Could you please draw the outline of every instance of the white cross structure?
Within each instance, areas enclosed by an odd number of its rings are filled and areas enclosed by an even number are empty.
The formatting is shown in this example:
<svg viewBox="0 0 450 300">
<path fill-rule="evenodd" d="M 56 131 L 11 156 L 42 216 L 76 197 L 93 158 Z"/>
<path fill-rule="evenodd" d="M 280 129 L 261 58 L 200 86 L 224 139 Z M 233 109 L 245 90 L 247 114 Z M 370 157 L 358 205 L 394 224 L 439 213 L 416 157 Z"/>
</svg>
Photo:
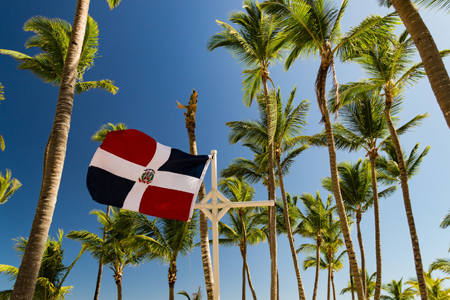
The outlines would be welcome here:
<svg viewBox="0 0 450 300">
<path fill-rule="evenodd" d="M 243 207 L 275 206 L 275 200 L 240 202 L 232 202 L 217 190 L 217 150 L 211 150 L 212 160 L 211 165 L 212 185 L 211 191 L 193 207 L 199 209 L 212 221 L 213 247 L 213 267 L 214 291 L 213 300 L 220 300 L 219 268 L 219 256 L 218 223 L 220 220 L 230 208 Z M 209 199 L 212 199 L 211 203 L 207 203 Z M 222 202 L 217 202 L 219 198 Z"/>
</svg>

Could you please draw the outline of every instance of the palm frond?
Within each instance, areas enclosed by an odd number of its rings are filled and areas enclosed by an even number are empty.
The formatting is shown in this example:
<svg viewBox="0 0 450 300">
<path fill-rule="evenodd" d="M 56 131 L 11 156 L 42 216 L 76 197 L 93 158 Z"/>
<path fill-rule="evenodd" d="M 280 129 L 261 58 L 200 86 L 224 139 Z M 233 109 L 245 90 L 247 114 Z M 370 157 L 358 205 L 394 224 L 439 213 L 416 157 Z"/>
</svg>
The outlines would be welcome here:
<svg viewBox="0 0 450 300">
<path fill-rule="evenodd" d="M 424 7 L 431 10 L 441 10 L 447 13 L 450 11 L 450 2 L 446 0 L 415 0 L 414 3 Z"/>
<path fill-rule="evenodd" d="M 450 211 L 443 219 L 440 225 L 441 228 L 448 228 L 446 227 L 450 226 Z"/>
<path fill-rule="evenodd" d="M 107 0 L 108 4 L 110 9 L 112 10 L 116 7 L 121 3 L 121 0 Z"/>
<path fill-rule="evenodd" d="M 107 79 L 103 80 L 95 81 L 89 81 L 77 82 L 75 88 L 75 93 L 80 94 L 84 92 L 88 91 L 92 89 L 100 89 L 105 90 L 113 94 L 114 95 L 116 94 L 119 88 L 114 85 L 114 81 Z"/>
</svg>

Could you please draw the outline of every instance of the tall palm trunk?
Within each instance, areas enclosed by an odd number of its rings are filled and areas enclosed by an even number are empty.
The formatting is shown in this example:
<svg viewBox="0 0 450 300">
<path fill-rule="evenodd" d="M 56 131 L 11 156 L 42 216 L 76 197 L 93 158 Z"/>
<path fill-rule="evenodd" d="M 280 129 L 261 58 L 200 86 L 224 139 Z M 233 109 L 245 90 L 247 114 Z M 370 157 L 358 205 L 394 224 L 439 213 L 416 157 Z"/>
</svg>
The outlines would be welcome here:
<svg viewBox="0 0 450 300">
<path fill-rule="evenodd" d="M 242 233 L 243 235 L 242 239 L 242 243 L 240 247 L 242 259 L 243 260 L 242 279 L 242 300 L 245 300 L 245 294 L 246 288 L 245 284 L 246 278 L 246 247 L 247 241 L 246 234 L 245 223 L 243 219 L 243 210 L 239 208 L 239 217 L 242 229 Z"/>
<path fill-rule="evenodd" d="M 176 265 L 176 261 L 174 260 L 175 261 L 171 261 L 170 266 L 168 272 L 169 291 L 169 300 L 174 300 L 174 288 L 177 277 L 176 276 L 177 270 Z"/>
<path fill-rule="evenodd" d="M 245 263 L 247 274 L 248 281 L 250 289 L 252 293 L 253 299 L 256 300 L 257 300 L 256 293 L 253 286 L 251 279 L 250 272 L 248 264 L 247 259 L 245 259 Z"/>
<path fill-rule="evenodd" d="M 355 292 L 354 286 L 354 282 L 352 272 L 350 267 L 350 282 L 351 290 L 352 300 L 356 299 L 355 298 L 355 295 L 354 290 Z"/>
<path fill-rule="evenodd" d="M 306 300 L 306 298 L 303 286 L 299 267 L 298 262 L 297 254 L 295 248 L 294 238 L 291 225 L 289 216 L 287 200 L 285 190 L 283 179 L 281 164 L 281 150 L 277 149 L 276 155 L 276 159 L 278 174 L 279 183 L 282 196 L 283 206 L 283 212 L 285 220 L 287 236 L 288 236 L 289 243 L 292 257 L 297 280 L 299 296 L 299 299 Z"/>
<path fill-rule="evenodd" d="M 43 169 L 43 177 L 39 199 L 27 246 L 24 254 L 11 298 L 12 300 L 25 299 L 32 299 L 41 262 L 56 203 L 65 157 L 73 105 L 74 94 L 77 72 L 77 68 L 82 48 L 88 14 L 90 0 L 78 0 L 73 25 L 66 57 L 64 65 L 56 109 L 54 122 L 47 146 Z"/>
<path fill-rule="evenodd" d="M 320 262 L 320 249 L 322 241 L 322 238 L 320 232 L 316 240 L 316 269 L 314 287 L 312 300 L 316 300 L 318 287 L 319 280 Z"/>
<path fill-rule="evenodd" d="M 391 0 L 391 2 L 411 36 L 418 50 L 431 86 L 448 126 L 450 127 L 450 80 L 444 64 L 431 34 L 422 19 L 419 13 L 410 0 Z"/>
<path fill-rule="evenodd" d="M 207 296 L 207 300 L 212 300 L 214 293 L 214 284 L 209 242 L 208 227 L 208 217 L 200 210 L 199 222 L 200 226 L 200 236 L 202 260 Z M 177 106 L 180 108 L 186 108 L 188 113 L 185 113 L 185 121 L 188 134 L 189 142 L 190 154 L 194 155 L 198 155 L 197 148 L 195 130 L 196 125 L 195 121 L 196 113 L 196 106 L 198 98 L 198 93 L 194 89 L 187 107 L 185 106 Z M 207 195 L 203 181 L 198 194 L 199 202 Z"/>
<path fill-rule="evenodd" d="M 366 295 L 366 298 L 368 298 L 368 293 L 366 277 L 366 265 L 365 252 L 363 242 L 362 233 L 360 225 L 362 218 L 362 213 L 359 209 L 356 214 L 357 233 L 357 237 L 360 250 L 361 260 L 361 273 L 360 271 L 361 277 L 361 282 L 362 280 L 364 294 Z"/>
<path fill-rule="evenodd" d="M 327 109 L 325 92 L 326 86 L 326 79 L 328 71 L 332 61 L 331 46 L 328 42 L 327 53 L 323 55 L 316 83 L 317 87 L 317 92 L 318 102 L 325 126 L 329 156 L 331 176 L 333 187 L 333 191 L 335 198 L 344 238 L 352 272 L 354 276 L 358 298 L 360 300 L 364 300 L 365 298 L 361 277 L 359 273 L 358 263 L 354 249 L 346 214 L 340 190 L 337 166 L 335 146 L 330 117 Z"/>
<path fill-rule="evenodd" d="M 327 252 L 328 259 L 329 263 L 328 268 L 327 289 L 327 300 L 330 300 L 331 296 L 331 284 L 332 278 L 333 262 L 332 264 L 333 255 L 331 249 L 328 249 Z"/>
<path fill-rule="evenodd" d="M 276 198 L 275 192 L 274 161 L 274 154 L 273 139 L 271 142 L 270 133 L 270 129 L 272 125 L 271 106 L 269 98 L 269 91 L 268 87 L 269 73 L 266 68 L 262 66 L 261 76 L 265 98 L 267 113 L 267 129 L 269 140 L 268 158 L 269 160 L 269 178 L 268 182 L 269 196 L 269 200 L 275 200 Z M 275 206 L 269 206 L 269 241 L 271 264 L 271 293 L 270 300 L 277 300 L 277 286 L 277 255 L 276 232 L 276 210 Z"/>
<path fill-rule="evenodd" d="M 391 118 L 390 112 L 393 101 L 393 96 L 390 90 L 386 89 L 385 92 L 386 101 L 385 112 L 387 123 L 396 152 L 400 174 L 401 185 L 405 209 L 408 224 L 410 232 L 411 239 L 414 256 L 415 268 L 419 286 L 420 294 L 422 300 L 428 300 L 428 294 L 425 279 L 419 244 L 418 238 L 415 226 L 410 197 L 409 192 L 408 181 L 405 162 L 404 161 L 403 154 L 397 132 Z"/>
<path fill-rule="evenodd" d="M 242 267 L 242 300 L 245 300 L 246 298 L 246 266 L 244 250 L 242 249 L 241 250 L 241 255 L 243 260 Z M 243 246 L 241 247 L 243 248 Z"/>
<path fill-rule="evenodd" d="M 249 286 L 251 290 L 252 294 L 254 300 L 257 300 L 255 291 L 254 290 L 251 280 L 250 273 L 247 261 L 247 237 L 246 232 L 245 223 L 243 219 L 243 213 L 244 213 L 242 209 L 239 209 L 239 217 L 242 228 L 243 238 L 241 248 L 241 254 L 243 261 L 243 274 L 242 282 L 243 280 L 242 293 L 242 299 L 245 300 L 245 276 L 247 272 L 248 278 Z"/>
<path fill-rule="evenodd" d="M 374 204 L 375 231 L 376 255 L 376 284 L 374 294 L 374 300 L 380 300 L 381 295 L 382 273 L 382 267 L 381 244 L 380 224 L 379 207 L 379 202 L 377 185 L 376 166 L 376 158 L 378 154 L 375 147 L 369 153 L 371 165 L 372 185 Z"/>
<path fill-rule="evenodd" d="M 331 270 L 331 281 L 333 292 L 333 300 L 336 300 L 336 293 L 334 281 L 334 271 L 332 267 Z"/>
<path fill-rule="evenodd" d="M 117 289 L 117 292 L 118 300 L 122 300 L 122 276 L 123 276 L 122 272 L 115 272 L 114 276 Z"/>
<path fill-rule="evenodd" d="M 102 277 L 103 266 L 102 257 L 100 257 L 99 264 L 98 277 L 97 275 L 96 287 L 94 295 L 94 300 L 98 300 L 100 289 Z M 104 227 L 103 230 L 103 242 L 105 242 L 106 238 L 106 227 Z M 107 209 L 107 216 L 111 215 L 110 214 L 110 207 L 108 204 Z"/>
</svg>

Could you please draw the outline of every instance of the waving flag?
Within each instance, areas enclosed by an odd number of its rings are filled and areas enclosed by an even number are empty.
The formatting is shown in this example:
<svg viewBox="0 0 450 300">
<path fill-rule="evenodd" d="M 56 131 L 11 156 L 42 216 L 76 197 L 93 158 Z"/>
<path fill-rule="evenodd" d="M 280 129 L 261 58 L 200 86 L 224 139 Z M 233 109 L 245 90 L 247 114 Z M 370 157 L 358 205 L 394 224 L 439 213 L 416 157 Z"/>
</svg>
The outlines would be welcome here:
<svg viewBox="0 0 450 300">
<path fill-rule="evenodd" d="M 146 214 L 157 217 L 187 221 L 192 217 L 195 200 L 211 158 L 209 155 L 191 155 L 176 149 L 162 145 L 149 136 L 137 130 L 129 129 L 120 131 L 114 131 L 107 134 L 103 142 L 97 150 L 89 166 L 87 177 L 87 187 L 92 197 L 96 202 Z"/>
</svg>

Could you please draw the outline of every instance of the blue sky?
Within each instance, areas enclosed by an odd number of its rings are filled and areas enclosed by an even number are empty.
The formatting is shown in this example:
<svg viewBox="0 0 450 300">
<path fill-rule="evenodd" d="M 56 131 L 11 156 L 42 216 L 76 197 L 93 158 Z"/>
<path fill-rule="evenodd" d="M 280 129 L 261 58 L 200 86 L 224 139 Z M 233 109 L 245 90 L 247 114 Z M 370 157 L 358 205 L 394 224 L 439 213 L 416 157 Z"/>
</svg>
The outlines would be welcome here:
<svg viewBox="0 0 450 300">
<path fill-rule="evenodd" d="M 90 14 L 100 24 L 99 54 L 94 67 L 86 73 L 85 80 L 112 79 L 120 89 L 116 96 L 100 91 L 90 91 L 75 98 L 66 160 L 50 235 L 54 237 L 59 229 L 98 231 L 99 224 L 89 211 L 105 208 L 90 199 L 85 183 L 88 165 L 98 145 L 89 138 L 102 124 L 124 122 L 130 127 L 146 132 L 160 143 L 189 152 L 183 111 L 176 109 L 176 100 L 186 104 L 193 88 L 199 93 L 196 131 L 199 154 L 209 154 L 212 149 L 218 150 L 218 170 L 225 168 L 233 158 L 241 156 L 251 158 L 250 153 L 238 145 L 229 145 L 227 141 L 228 130 L 224 122 L 257 118 L 256 105 L 248 109 L 242 104 L 241 67 L 223 48 L 208 53 L 205 46 L 209 37 L 221 29 L 214 20 L 226 21 L 230 10 L 241 10 L 241 0 L 215 1 L 124 1 L 115 10 L 109 11 L 106 1 L 91 1 Z M 0 170 L 11 169 L 13 176 L 23 183 L 22 188 L 5 204 L 0 207 L 0 263 L 19 266 L 20 262 L 13 249 L 13 238 L 29 235 L 41 184 L 43 153 L 52 125 L 58 92 L 58 88 L 42 82 L 27 71 L 17 70 L 18 63 L 3 54 L 0 58 L 0 82 L 4 85 L 6 100 L 0 104 L 0 132 L 6 141 L 6 150 L 0 154 Z M 426 78 L 406 92 L 404 110 L 400 115 L 402 124 L 417 114 L 428 112 L 431 116 L 421 126 L 401 138 L 403 148 L 408 151 L 419 141 L 421 151 L 430 144 L 431 150 L 423 163 L 419 175 L 410 181 L 410 194 L 425 268 L 437 257 L 448 257 L 449 232 L 439 228 L 440 221 L 450 208 L 448 196 L 450 134 Z M 383 282 L 415 276 L 412 250 L 401 194 L 398 190 L 392 197 L 380 200 L 383 267 Z M 39 15 L 73 21 L 76 1 L 0 1 L 0 48 L 20 51 L 34 56 L 34 49 L 26 50 L 23 45 L 32 34 L 22 30 L 23 25 L 30 17 Z M 271 69 L 271 76 L 286 100 L 293 87 L 297 85 L 296 103 L 308 98 L 311 104 L 306 135 L 322 131 L 314 90 L 314 83 L 319 65 L 317 61 L 297 61 L 287 73 L 279 65 Z M 327 149 L 309 149 L 298 158 L 285 182 L 287 191 L 296 194 L 320 192 L 324 199 L 327 194 L 320 186 L 320 179 L 330 175 Z M 167 265 L 151 262 L 136 268 L 125 268 L 123 280 L 124 299 L 164 299 L 168 298 Z M 220 248 L 221 299 L 239 299 L 241 294 L 241 258 L 237 247 Z M 87 299 L 93 296 L 98 264 L 86 253 L 75 267 L 65 283 L 75 287 L 67 299 Z M 266 243 L 248 248 L 249 266 L 258 299 L 269 299 L 270 267 L 268 247 Z M 185 290 L 191 293 L 204 285 L 200 249 L 195 248 L 190 255 L 178 259 L 178 273 L 175 291 Z M 278 239 L 280 286 L 280 299 L 296 299 L 296 282 L 287 240 L 281 235 Z M 369 14 L 385 14 L 389 11 L 378 8 L 375 0 L 365 1 L 351 1 L 343 21 L 343 32 L 357 24 Z M 440 50 L 450 48 L 448 36 L 449 18 L 446 14 L 421 11 Z M 375 271 L 373 213 L 371 209 L 363 215 L 362 228 L 369 274 Z M 337 64 L 337 81 L 344 83 L 362 78 L 363 74 L 358 66 L 351 64 Z M 116 289 L 111 270 L 105 268 L 100 299 L 115 299 Z M 79 243 L 65 239 L 66 261 L 69 265 L 80 249 Z M 314 270 L 301 271 L 307 297 L 311 297 L 314 280 Z M 348 270 L 347 266 L 334 276 L 337 292 L 347 285 Z M 355 161 L 366 154 L 338 152 L 338 161 L 346 160 Z M 318 300 L 326 298 L 326 272 L 321 272 Z M 255 186 L 257 192 L 255 200 L 266 200 L 267 192 L 260 186 Z M 11 284 L 3 274 L 0 278 L 0 290 L 11 288 Z M 210 170 L 205 178 L 206 190 L 210 189 Z M 296 245 L 310 241 L 296 236 Z M 337 299 L 351 299 L 348 294 Z M 356 247 L 356 230 L 352 235 Z"/>
</svg>

